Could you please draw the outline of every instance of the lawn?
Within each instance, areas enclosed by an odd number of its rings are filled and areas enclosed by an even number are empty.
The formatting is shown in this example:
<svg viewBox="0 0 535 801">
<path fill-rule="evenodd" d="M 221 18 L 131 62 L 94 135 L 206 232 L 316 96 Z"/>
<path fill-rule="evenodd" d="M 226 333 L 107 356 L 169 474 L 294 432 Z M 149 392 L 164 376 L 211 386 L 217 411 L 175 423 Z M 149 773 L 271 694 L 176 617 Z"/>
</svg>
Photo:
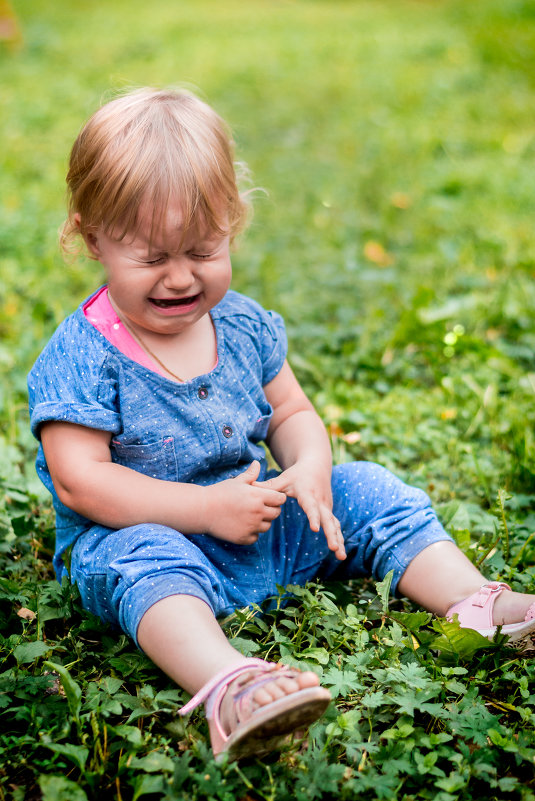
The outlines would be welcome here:
<svg viewBox="0 0 535 801">
<path fill-rule="evenodd" d="M 65 264 L 59 252 L 56 233 L 64 214 L 64 177 L 69 147 L 84 120 L 109 92 L 129 86 L 183 84 L 196 89 L 232 124 L 239 157 L 249 164 L 256 198 L 254 219 L 234 254 L 234 286 L 283 314 L 288 326 L 291 363 L 329 428 L 336 462 L 363 459 L 379 462 L 429 493 L 442 520 L 466 553 L 489 577 L 535 593 L 535 235 L 535 5 L 527 0 L 248 0 L 205 0 L 80 2 L 30 0 L 16 5 L 23 41 L 0 44 L 0 422 L 0 801 L 118 801 L 340 799 L 527 801 L 535 799 L 535 672 L 532 653 L 518 653 L 432 618 L 404 600 L 387 598 L 388 582 L 295 588 L 295 601 L 270 611 L 238 610 L 224 624 L 240 651 L 315 669 L 335 700 L 305 741 L 295 738 L 275 757 L 239 764 L 214 764 L 202 714 L 179 720 L 175 714 L 185 697 L 122 636 L 82 610 L 74 588 L 57 584 L 52 576 L 53 518 L 49 499 L 34 475 L 35 444 L 28 430 L 25 374 L 58 323 L 104 279 L 98 264 L 83 258 Z"/>
</svg>

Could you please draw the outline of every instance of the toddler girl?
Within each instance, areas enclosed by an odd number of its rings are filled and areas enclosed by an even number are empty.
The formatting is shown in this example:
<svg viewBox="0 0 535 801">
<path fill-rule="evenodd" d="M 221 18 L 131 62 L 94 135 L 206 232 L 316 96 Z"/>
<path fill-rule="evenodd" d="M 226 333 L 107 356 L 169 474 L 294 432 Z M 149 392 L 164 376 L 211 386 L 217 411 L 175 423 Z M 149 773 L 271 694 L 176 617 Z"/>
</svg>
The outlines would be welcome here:
<svg viewBox="0 0 535 801">
<path fill-rule="evenodd" d="M 535 597 L 512 592 L 506 584 L 488 583 L 443 530 L 423 492 L 405 485 L 382 467 L 368 462 L 332 466 L 326 431 L 287 363 L 283 319 L 231 289 L 230 243 L 244 224 L 248 206 L 238 190 L 231 141 L 225 125 L 212 109 L 188 92 L 142 89 L 112 100 L 93 115 L 74 143 L 67 177 L 71 208 L 62 234 L 65 247 L 78 234 L 105 270 L 107 282 L 61 324 L 28 376 L 32 430 L 40 441 L 36 470 L 53 496 L 57 522 L 55 569 L 59 579 L 67 572 L 63 557 L 70 552 L 69 578 L 78 585 L 84 606 L 103 620 L 123 628 L 152 660 L 193 697 L 182 713 L 205 701 L 213 753 L 234 758 L 269 752 L 282 735 L 313 722 L 331 700 L 315 674 L 243 657 L 229 644 L 215 618 L 276 594 L 276 585 L 301 584 L 314 578 L 347 579 L 371 574 L 378 580 L 393 570 L 392 588 L 439 615 L 458 616 L 461 623 L 492 637 L 498 624 L 513 640 L 525 638 L 535 629 Z M 264 440 L 282 472 L 267 473 Z"/>
</svg>

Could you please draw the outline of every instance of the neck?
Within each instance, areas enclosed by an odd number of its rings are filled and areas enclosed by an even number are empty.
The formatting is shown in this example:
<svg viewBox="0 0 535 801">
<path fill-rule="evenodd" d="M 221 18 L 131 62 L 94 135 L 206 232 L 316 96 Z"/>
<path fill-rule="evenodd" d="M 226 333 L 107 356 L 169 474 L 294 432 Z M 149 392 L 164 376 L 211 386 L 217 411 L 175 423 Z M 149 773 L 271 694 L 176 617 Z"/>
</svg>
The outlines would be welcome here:
<svg viewBox="0 0 535 801">
<path fill-rule="evenodd" d="M 128 320 L 119 310 L 111 295 L 108 290 L 108 297 L 113 308 L 121 323 L 142 348 L 167 374 L 180 383 L 184 383 L 184 379 L 179 376 L 170 369 L 150 348 L 136 329 L 137 327 Z"/>
</svg>

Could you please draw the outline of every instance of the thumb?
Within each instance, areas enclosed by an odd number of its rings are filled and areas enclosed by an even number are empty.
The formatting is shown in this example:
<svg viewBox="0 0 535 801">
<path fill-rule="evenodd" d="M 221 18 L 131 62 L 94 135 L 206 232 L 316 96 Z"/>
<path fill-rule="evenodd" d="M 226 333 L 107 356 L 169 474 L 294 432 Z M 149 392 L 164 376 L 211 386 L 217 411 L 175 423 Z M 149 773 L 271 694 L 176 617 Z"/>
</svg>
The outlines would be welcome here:
<svg viewBox="0 0 535 801">
<path fill-rule="evenodd" d="M 246 483 L 252 484 L 258 477 L 260 473 L 260 464 L 258 460 L 254 460 L 247 468 L 244 472 L 235 477 L 236 479 Z"/>
</svg>

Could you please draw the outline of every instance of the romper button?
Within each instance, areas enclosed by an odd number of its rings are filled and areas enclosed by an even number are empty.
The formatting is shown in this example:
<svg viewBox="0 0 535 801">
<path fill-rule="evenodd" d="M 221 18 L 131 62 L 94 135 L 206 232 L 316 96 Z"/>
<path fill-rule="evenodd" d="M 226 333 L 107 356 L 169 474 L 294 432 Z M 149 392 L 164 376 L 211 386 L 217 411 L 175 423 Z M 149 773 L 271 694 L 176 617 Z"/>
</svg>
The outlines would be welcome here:
<svg viewBox="0 0 535 801">
<path fill-rule="evenodd" d="M 225 425 L 222 430 L 223 436 L 226 438 L 230 438 L 233 434 L 233 430 L 229 425 Z"/>
<path fill-rule="evenodd" d="M 203 386 L 198 389 L 198 395 L 199 399 L 203 400 L 207 398 L 209 394 L 208 389 Z"/>
</svg>

